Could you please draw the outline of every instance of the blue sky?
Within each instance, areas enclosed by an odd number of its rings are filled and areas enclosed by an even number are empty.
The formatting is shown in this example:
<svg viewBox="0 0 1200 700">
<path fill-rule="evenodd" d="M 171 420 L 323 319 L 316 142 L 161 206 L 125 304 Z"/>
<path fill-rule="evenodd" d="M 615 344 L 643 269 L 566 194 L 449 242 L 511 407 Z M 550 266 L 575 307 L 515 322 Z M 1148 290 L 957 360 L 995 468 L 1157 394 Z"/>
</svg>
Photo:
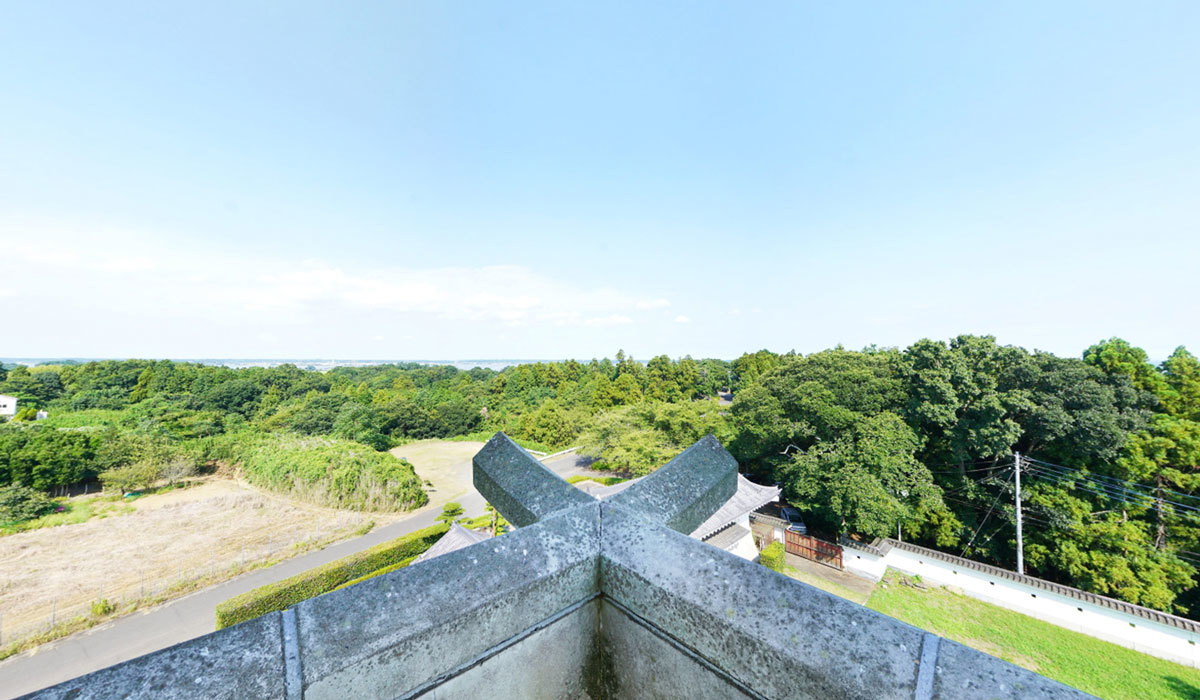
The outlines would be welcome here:
<svg viewBox="0 0 1200 700">
<path fill-rule="evenodd" d="M 0 356 L 326 357 L 365 358 L 594 357 L 616 353 L 733 357 L 761 347 L 808 352 L 832 346 L 897 345 L 967 332 L 995 334 L 1000 341 L 1074 356 L 1098 339 L 1120 334 L 1160 359 L 1181 343 L 1200 351 L 1200 79 L 1200 6 L 1193 2 L 1119 3 L 728 3 L 41 3 L 9 3 L 0 24 Z"/>
</svg>

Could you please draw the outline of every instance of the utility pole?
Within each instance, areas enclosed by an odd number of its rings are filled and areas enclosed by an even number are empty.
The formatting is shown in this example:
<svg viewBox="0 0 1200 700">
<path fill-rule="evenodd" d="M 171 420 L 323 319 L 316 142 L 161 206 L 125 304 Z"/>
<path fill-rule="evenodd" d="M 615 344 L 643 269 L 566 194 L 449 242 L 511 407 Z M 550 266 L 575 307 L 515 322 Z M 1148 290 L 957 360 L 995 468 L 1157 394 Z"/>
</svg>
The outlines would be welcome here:
<svg viewBox="0 0 1200 700">
<path fill-rule="evenodd" d="M 1021 484 L 1020 477 L 1022 464 L 1022 460 L 1019 452 L 1014 452 L 1016 521 L 1017 572 L 1024 576 L 1023 551 L 1022 516 L 1021 495 Z"/>
</svg>

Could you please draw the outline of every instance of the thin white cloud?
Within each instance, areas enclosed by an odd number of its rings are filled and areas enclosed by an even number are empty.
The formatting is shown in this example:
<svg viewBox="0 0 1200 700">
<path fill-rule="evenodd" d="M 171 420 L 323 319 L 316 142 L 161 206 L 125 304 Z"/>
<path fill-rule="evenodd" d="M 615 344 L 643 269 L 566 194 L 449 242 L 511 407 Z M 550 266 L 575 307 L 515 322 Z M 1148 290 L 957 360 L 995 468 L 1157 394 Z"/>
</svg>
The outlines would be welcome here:
<svg viewBox="0 0 1200 700">
<path fill-rule="evenodd" d="M 691 322 L 691 318 L 685 315 L 680 315 L 675 317 L 674 322 L 678 324 L 686 324 Z"/>
<path fill-rule="evenodd" d="M 60 237 L 55 252 L 23 243 L 10 248 L 21 261 L 19 277 L 7 281 L 18 286 L 48 284 L 63 303 L 98 308 L 123 308 L 148 318 L 169 318 L 176 321 L 267 324 L 277 326 L 306 326 L 337 318 L 366 316 L 384 322 L 412 322 L 417 317 L 513 326 L 601 327 L 632 324 L 634 310 L 669 306 L 668 299 L 649 299 L 621 290 L 590 286 L 586 280 L 557 280 L 535 269 L 515 265 L 421 268 L 364 264 L 337 264 L 321 259 L 291 260 L 272 256 L 242 257 L 229 251 L 183 250 L 159 239 L 158 243 L 126 235 L 103 236 L 91 231 L 88 236 Z"/>
<path fill-rule="evenodd" d="M 106 256 L 91 264 L 92 269 L 113 273 L 129 273 L 155 269 L 159 266 L 159 262 L 151 258 L 140 256 Z"/>
<path fill-rule="evenodd" d="M 621 315 L 608 315 L 610 316 L 588 318 L 584 321 L 584 325 L 591 326 L 601 326 L 624 325 L 633 324 L 633 319 L 627 316 Z"/>
</svg>

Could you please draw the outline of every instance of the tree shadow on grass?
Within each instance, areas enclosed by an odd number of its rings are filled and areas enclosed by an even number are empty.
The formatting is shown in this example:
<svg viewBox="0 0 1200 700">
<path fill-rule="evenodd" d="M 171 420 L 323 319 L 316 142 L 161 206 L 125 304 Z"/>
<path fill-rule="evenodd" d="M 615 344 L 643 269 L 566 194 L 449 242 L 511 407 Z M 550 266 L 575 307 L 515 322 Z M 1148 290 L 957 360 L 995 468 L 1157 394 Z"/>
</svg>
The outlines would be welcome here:
<svg viewBox="0 0 1200 700">
<path fill-rule="evenodd" d="M 1183 679 L 1173 676 L 1169 676 L 1165 678 L 1167 685 L 1171 687 L 1173 693 L 1172 697 L 1176 697 L 1182 700 L 1200 700 L 1200 687 Z"/>
</svg>

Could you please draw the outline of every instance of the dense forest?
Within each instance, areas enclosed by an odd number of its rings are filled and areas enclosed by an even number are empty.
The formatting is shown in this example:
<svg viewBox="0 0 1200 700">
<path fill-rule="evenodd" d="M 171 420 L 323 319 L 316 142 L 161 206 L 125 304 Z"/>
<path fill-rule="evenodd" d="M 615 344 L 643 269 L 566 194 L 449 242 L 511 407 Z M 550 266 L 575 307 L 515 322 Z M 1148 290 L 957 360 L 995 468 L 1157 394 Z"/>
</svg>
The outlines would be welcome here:
<svg viewBox="0 0 1200 700">
<path fill-rule="evenodd" d="M 410 466 L 384 452 L 402 441 L 434 437 L 482 438 L 500 429 L 531 448 L 549 450 L 579 445 L 606 467 L 636 475 L 649 472 L 705 433 L 714 433 L 729 447 L 751 478 L 782 485 L 786 499 L 803 509 L 811 526 L 828 536 L 895 536 L 1012 569 L 1015 565 L 1014 452 L 1021 452 L 1026 566 L 1030 574 L 1177 614 L 1200 614 L 1196 576 L 1200 553 L 1200 363 L 1182 347 L 1156 367 L 1143 351 L 1119 339 L 1104 340 L 1074 359 L 997 344 L 992 337 L 961 336 L 948 342 L 922 340 L 905 349 L 829 350 L 808 355 L 760 351 L 729 361 L 658 356 L 644 363 L 618 353 L 615 359 L 523 364 L 500 371 L 406 364 L 308 371 L 292 366 L 238 369 L 165 361 L 111 361 L 0 369 L 0 393 L 18 396 L 23 411 L 0 429 L 0 507 L 28 518 L 52 496 L 87 482 L 125 491 L 217 466 L 236 467 L 254 483 L 326 504 L 365 509 L 403 509 L 421 505 L 426 497 Z M 715 399 L 724 389 L 734 393 L 731 406 Z M 39 407 L 51 417 L 34 421 Z"/>
</svg>

